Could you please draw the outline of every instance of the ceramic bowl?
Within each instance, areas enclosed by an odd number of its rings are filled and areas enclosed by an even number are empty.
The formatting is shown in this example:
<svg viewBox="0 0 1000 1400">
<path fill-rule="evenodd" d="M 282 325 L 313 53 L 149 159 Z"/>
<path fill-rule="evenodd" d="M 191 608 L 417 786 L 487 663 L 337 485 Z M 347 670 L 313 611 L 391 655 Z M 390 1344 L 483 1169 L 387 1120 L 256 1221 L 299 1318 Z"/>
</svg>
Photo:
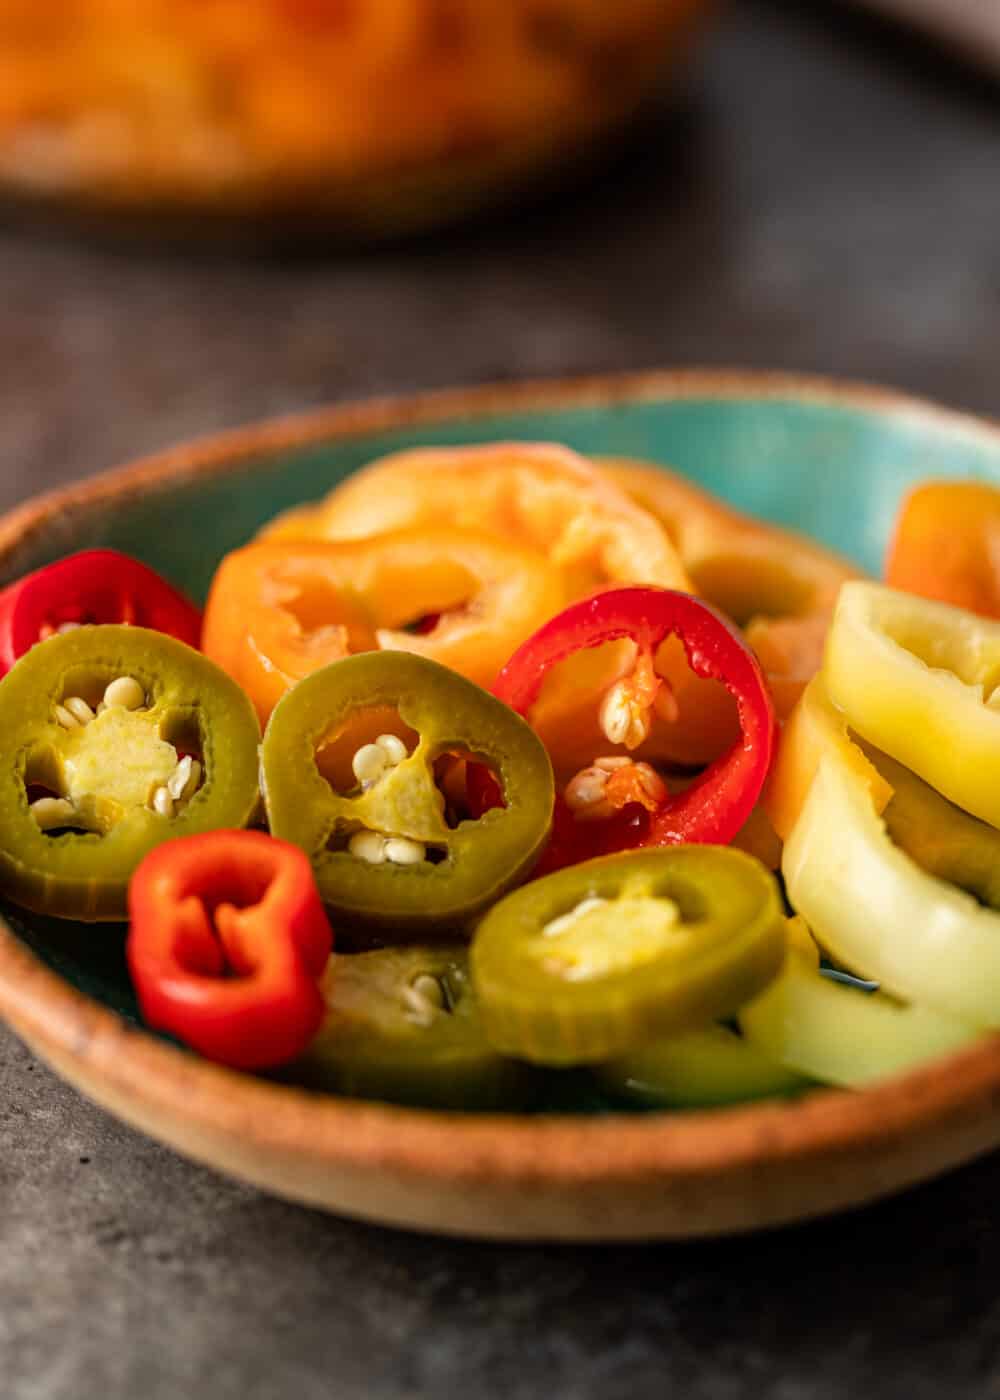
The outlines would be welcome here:
<svg viewBox="0 0 1000 1400">
<path fill-rule="evenodd" d="M 7 909 L 0 933 L 0 1015 L 58 1073 L 109 1110 L 187 1155 L 289 1198 L 383 1223 L 464 1235 L 556 1240 L 658 1239 L 744 1230 L 816 1215 L 879 1197 L 974 1157 L 1000 1143 L 1000 1038 L 990 1036 L 965 1051 L 860 1092 L 818 1091 L 800 1100 L 702 1112 L 523 1117 L 444 1114 L 313 1094 L 215 1067 L 141 1028 L 123 964 L 120 929 L 63 924 Z M 741 508 L 806 530 L 875 572 L 902 491 L 929 474 L 1000 481 L 1000 429 L 975 419 L 874 389 L 774 375 L 688 372 L 474 390 L 346 406 L 181 447 L 28 503 L 0 519 L 0 571 L 9 578 L 76 548 L 104 544 L 134 553 L 196 595 L 204 595 L 217 559 L 278 510 L 321 494 L 360 463 L 406 446 L 511 439 L 556 439 L 583 451 L 634 456 L 668 463 Z"/>
</svg>

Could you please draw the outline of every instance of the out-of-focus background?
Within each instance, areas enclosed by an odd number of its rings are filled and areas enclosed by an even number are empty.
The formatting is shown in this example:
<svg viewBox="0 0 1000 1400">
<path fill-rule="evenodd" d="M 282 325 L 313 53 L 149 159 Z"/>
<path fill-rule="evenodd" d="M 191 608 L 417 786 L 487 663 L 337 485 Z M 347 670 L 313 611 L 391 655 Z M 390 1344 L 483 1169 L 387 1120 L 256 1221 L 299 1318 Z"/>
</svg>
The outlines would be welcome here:
<svg viewBox="0 0 1000 1400">
<path fill-rule="evenodd" d="M 532 10 L 541 56 L 527 76 L 512 41 L 486 95 L 480 74 L 492 71 L 489 27 L 470 50 L 471 77 L 452 80 L 448 123 L 409 130 L 429 100 L 420 88 L 385 95 L 378 137 L 364 138 L 365 84 L 359 79 L 335 108 L 339 148 L 318 148 L 318 89 L 305 112 L 290 113 L 289 77 L 303 44 L 270 67 L 284 83 L 270 143 L 297 140 L 302 170 L 276 202 L 314 193 L 294 210 L 273 209 L 242 166 L 220 169 L 221 129 L 199 133 L 198 86 L 176 57 L 184 34 L 148 48 L 148 72 L 132 0 L 76 0 L 71 9 L 103 16 L 106 31 L 47 65 L 45 23 L 55 26 L 68 3 L 0 2 L 0 172 L 32 200 L 6 206 L 0 236 L 0 503 L 195 433 L 345 397 L 461 382 L 687 363 L 768 365 L 880 379 L 978 409 L 996 409 L 1000 99 L 992 78 L 951 58 L 948 50 L 838 0 L 736 0 L 704 18 L 690 0 L 629 0 L 628 5 L 486 2 L 483 11 Z M 399 208 L 387 207 L 385 190 L 343 183 L 322 202 L 324 158 L 334 170 L 413 168 L 414 146 L 457 159 L 456 181 L 479 169 L 471 197 L 484 197 L 505 142 L 537 163 L 545 113 L 555 111 L 573 170 L 533 176 L 531 195 L 436 234 L 375 245 L 363 238 L 363 218 L 428 221 L 451 206 L 412 178 Z M 236 123 L 233 88 L 270 56 L 248 18 L 260 8 L 240 0 L 159 0 L 140 9 L 185 16 L 205 52 L 227 52 L 215 104 Z M 666 82 L 622 143 L 587 163 L 595 128 L 624 114 L 650 80 L 635 58 L 650 17 L 665 29 Z M 331 0 L 270 0 L 269 9 L 285 15 L 395 11 L 396 7 Z M 442 27 L 436 67 L 459 64 L 461 29 Z M 180 166 L 215 191 L 214 202 L 178 185 Z M 88 208 L 82 232 L 62 210 Z M 280 184 L 281 165 L 272 148 L 267 168 Z M 218 208 L 229 199 L 237 214 L 227 225 Z M 97 42 L 121 31 L 118 50 Z M 244 34 L 243 68 L 231 55 Z"/>
<path fill-rule="evenodd" d="M 198 433 L 344 398 L 460 383 L 692 363 L 768 366 L 880 380 L 978 410 L 1000 412 L 1000 96 L 996 7 L 980 0 L 734 0 L 710 11 L 692 0 L 268 0 L 0 0 L 0 505 Z M 434 1242 L 311 1215 L 200 1170 L 117 1124 L 76 1096 L 0 1029 L 0 1393 L 12 1400 L 191 1397 L 560 1396 L 560 1400 L 767 1395 L 789 1400 L 993 1394 L 1000 1383 L 997 1354 L 995 1165 L 976 1165 L 873 1211 L 774 1237 L 658 1250 L 555 1251 Z"/>
</svg>

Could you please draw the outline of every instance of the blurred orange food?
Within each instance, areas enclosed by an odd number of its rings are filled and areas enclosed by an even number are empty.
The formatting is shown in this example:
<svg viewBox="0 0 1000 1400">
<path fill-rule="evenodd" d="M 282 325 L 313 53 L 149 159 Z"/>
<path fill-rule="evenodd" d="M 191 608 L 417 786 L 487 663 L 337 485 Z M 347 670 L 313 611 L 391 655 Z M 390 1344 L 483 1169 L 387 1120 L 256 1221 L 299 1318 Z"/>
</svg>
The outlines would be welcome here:
<svg viewBox="0 0 1000 1400">
<path fill-rule="evenodd" d="M 1000 617 L 1000 490 L 988 484 L 971 481 L 927 482 L 909 493 L 900 510 L 886 560 L 886 581 L 894 587 L 990 617 Z"/>
<path fill-rule="evenodd" d="M 0 0 L 0 181 L 39 191 L 74 191 L 113 205 L 191 201 L 258 207 L 307 193 L 373 224 L 424 223 L 516 179 L 618 122 L 631 112 L 706 8 L 706 0 L 140 0 Z"/>
</svg>

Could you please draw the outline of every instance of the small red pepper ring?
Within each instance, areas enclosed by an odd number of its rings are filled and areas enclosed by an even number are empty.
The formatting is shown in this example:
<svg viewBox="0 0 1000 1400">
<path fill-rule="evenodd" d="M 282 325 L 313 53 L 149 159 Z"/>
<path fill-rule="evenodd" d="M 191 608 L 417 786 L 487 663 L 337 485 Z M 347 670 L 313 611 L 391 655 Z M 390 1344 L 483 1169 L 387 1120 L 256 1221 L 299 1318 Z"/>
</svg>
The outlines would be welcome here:
<svg viewBox="0 0 1000 1400">
<path fill-rule="evenodd" d="M 126 948 L 128 964 L 144 1019 L 152 1026 L 171 1033 L 208 1058 L 239 1069 L 265 1069 L 290 1061 L 305 1049 L 322 1024 L 326 1006 L 318 984 L 332 947 L 332 934 L 306 854 L 297 847 L 256 831 L 219 830 L 163 843 L 143 860 L 132 879 L 129 892 L 130 929 Z"/>
<path fill-rule="evenodd" d="M 136 625 L 167 633 L 197 649 L 200 641 L 201 613 L 188 599 L 153 570 L 129 556 L 107 549 L 92 549 L 73 554 L 25 576 L 0 591 L 0 677 L 34 645 L 66 626 L 88 623 Z"/>
<path fill-rule="evenodd" d="M 777 728 L 773 704 L 761 666 L 734 627 L 708 603 L 685 593 L 648 586 L 635 586 L 606 591 L 570 606 L 540 629 L 517 650 L 498 676 L 493 692 L 526 718 L 551 667 L 576 652 L 622 638 L 633 639 L 638 649 L 633 689 L 654 703 L 657 687 L 650 684 L 649 661 L 666 637 L 678 636 L 694 674 L 721 682 L 736 699 L 741 736 L 681 793 L 671 796 L 648 765 L 597 758 L 608 770 L 602 793 L 608 810 L 593 813 L 597 819 L 578 820 L 562 798 L 557 804 L 553 838 L 537 872 L 542 873 L 601 854 L 638 847 L 690 843 L 727 844 L 744 825 L 763 787 L 776 748 Z M 663 714 L 667 697 L 660 696 L 658 706 Z"/>
</svg>

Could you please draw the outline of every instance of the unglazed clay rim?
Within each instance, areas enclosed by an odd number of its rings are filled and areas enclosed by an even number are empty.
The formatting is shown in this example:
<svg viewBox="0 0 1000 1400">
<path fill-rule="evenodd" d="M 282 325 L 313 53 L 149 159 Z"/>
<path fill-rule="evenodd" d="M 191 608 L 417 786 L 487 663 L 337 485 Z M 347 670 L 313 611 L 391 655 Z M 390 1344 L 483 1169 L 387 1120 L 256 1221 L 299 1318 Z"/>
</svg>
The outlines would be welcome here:
<svg viewBox="0 0 1000 1400">
<path fill-rule="evenodd" d="M 50 970 L 0 920 L 0 1014 L 42 1054 L 87 1070 L 107 1091 L 203 1131 L 272 1153 L 291 1152 L 316 1164 L 429 1177 L 442 1184 L 638 1184 L 765 1168 L 771 1163 L 847 1156 L 861 1147 L 894 1144 L 913 1135 L 975 1123 L 1000 1104 L 1000 1036 L 989 1036 L 965 1050 L 857 1093 L 823 1090 L 797 1101 L 676 1114 L 616 1115 L 582 1118 L 452 1114 L 339 1099 L 244 1076 L 198 1058 L 129 1025 Z M 193 478 L 219 478 L 269 454 L 421 424 L 470 420 L 502 412 L 661 400 L 734 399 L 808 401 L 901 417 L 1000 448 L 1000 425 L 877 387 L 781 373 L 722 370 L 666 370 L 604 377 L 487 386 L 351 404 L 244 428 L 173 449 L 28 502 L 0 518 L 0 569 L 13 570 L 21 547 L 67 520 Z"/>
</svg>

